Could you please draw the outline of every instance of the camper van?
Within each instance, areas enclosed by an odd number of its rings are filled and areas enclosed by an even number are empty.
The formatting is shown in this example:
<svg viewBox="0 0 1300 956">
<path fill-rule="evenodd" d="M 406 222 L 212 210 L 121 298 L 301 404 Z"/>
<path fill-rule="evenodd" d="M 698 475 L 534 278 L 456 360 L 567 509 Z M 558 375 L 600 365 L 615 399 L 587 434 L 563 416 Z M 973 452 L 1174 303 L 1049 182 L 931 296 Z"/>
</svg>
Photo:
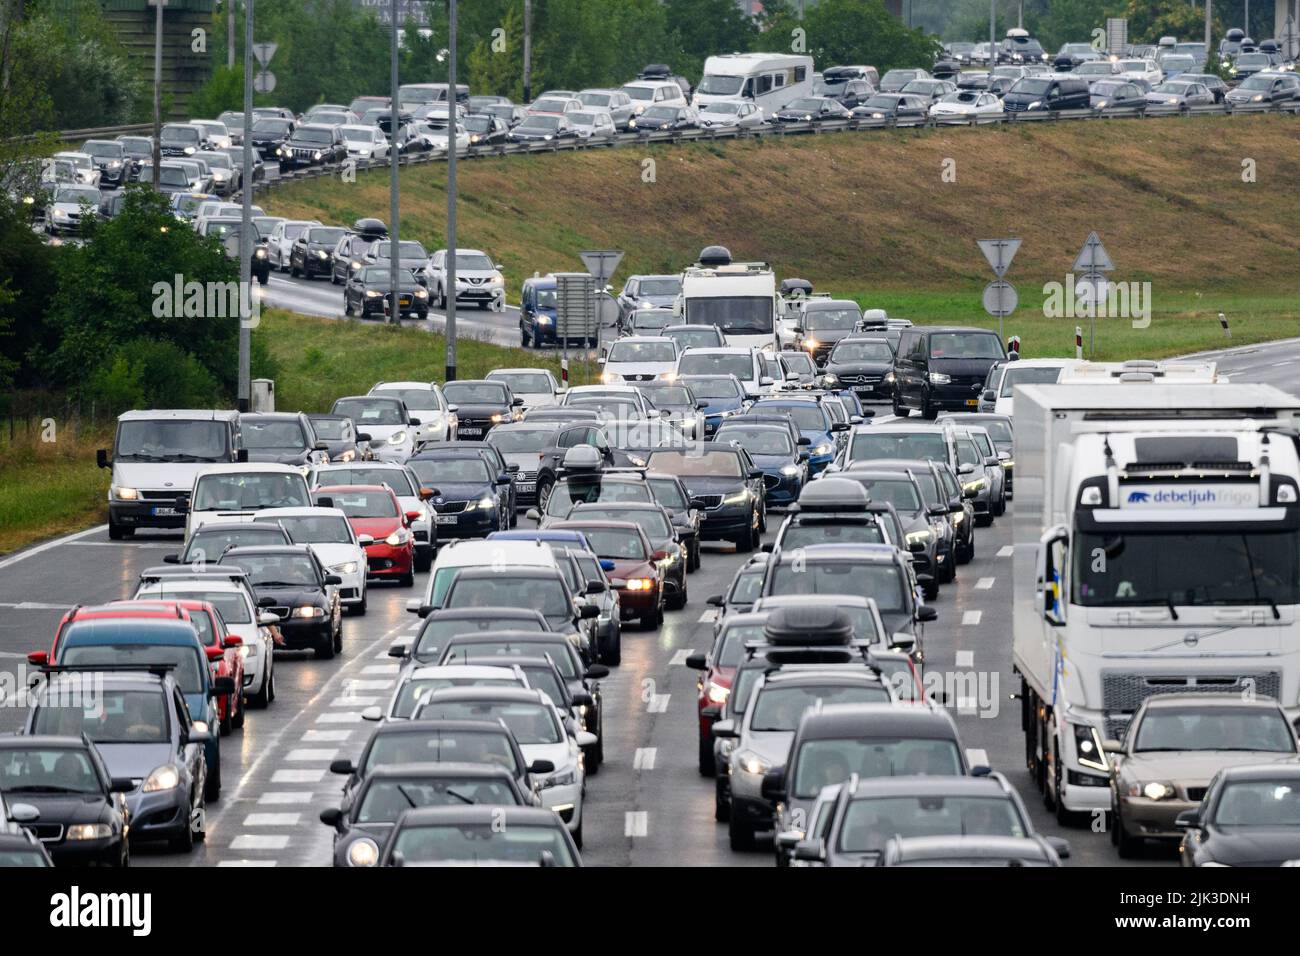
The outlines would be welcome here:
<svg viewBox="0 0 1300 956">
<path fill-rule="evenodd" d="M 763 53 L 747 53 L 713 56 L 706 58 L 703 75 L 691 102 L 697 109 L 710 102 L 751 102 L 762 108 L 768 118 L 792 100 L 813 95 L 813 60 L 810 56 Z"/>
</svg>

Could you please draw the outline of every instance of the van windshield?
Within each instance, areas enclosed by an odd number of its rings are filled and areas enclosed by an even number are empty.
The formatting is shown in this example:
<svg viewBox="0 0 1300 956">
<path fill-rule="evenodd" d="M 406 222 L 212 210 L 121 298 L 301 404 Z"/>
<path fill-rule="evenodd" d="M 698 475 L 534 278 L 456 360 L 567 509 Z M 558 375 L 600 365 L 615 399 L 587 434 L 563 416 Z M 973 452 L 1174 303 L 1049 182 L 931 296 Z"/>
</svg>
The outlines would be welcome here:
<svg viewBox="0 0 1300 956">
<path fill-rule="evenodd" d="M 159 419 L 124 421 L 119 424 L 114 459 L 118 461 L 159 462 L 163 461 L 180 462 L 184 461 L 209 462 L 229 460 L 229 429 L 227 423 L 218 421 Z"/>
</svg>

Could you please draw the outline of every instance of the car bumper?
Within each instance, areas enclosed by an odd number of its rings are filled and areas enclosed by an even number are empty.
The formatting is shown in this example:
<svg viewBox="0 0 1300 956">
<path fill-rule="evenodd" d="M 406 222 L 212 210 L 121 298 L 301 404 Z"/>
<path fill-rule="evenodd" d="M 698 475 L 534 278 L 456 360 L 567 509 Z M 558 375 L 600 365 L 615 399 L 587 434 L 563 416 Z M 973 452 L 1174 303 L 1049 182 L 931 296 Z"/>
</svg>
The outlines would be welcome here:
<svg viewBox="0 0 1300 956">
<path fill-rule="evenodd" d="M 646 591 L 632 591 L 625 589 L 618 589 L 620 616 L 621 620 L 640 618 L 655 611 L 660 604 L 660 586 L 656 585 L 653 589 Z"/>
<path fill-rule="evenodd" d="M 333 639 L 333 620 L 329 617 L 317 619 L 291 619 L 284 621 L 279 625 L 280 639 L 275 646 L 277 650 L 295 650 L 312 649 L 329 645 Z"/>
<path fill-rule="evenodd" d="M 733 764 L 729 764 L 728 770 L 731 810 L 733 815 L 737 814 L 747 822 L 770 828 L 774 822 L 774 813 L 772 805 L 761 796 L 762 776 L 750 774 L 738 768 Z"/>
<path fill-rule="evenodd" d="M 457 283 L 456 302 L 476 303 L 504 301 L 505 293 L 503 287 L 469 286 L 463 286 Z"/>
<path fill-rule="evenodd" d="M 307 257 L 300 268 L 304 275 L 309 277 L 313 275 L 328 275 L 332 274 L 333 268 L 332 260 L 328 259 L 323 260 L 318 257 Z"/>
<path fill-rule="evenodd" d="M 720 509 L 705 513 L 702 522 L 700 536 L 701 540 L 708 540 L 725 538 L 743 532 L 750 527 L 751 521 L 750 507 L 746 507 L 734 510 L 725 510 Z"/>
<path fill-rule="evenodd" d="M 581 822 L 582 798 L 580 783 L 546 788 L 539 792 L 543 806 L 558 813 L 570 832 L 576 831 Z"/>
<path fill-rule="evenodd" d="M 65 839 L 43 844 L 57 867 L 112 866 L 118 865 L 122 857 L 122 837 L 118 836 L 89 840 L 70 841 Z"/>
<path fill-rule="evenodd" d="M 464 511 L 453 514 L 438 514 L 437 523 L 440 538 L 445 540 L 458 537 L 480 537 L 499 529 L 500 525 L 498 514 L 495 508 L 482 509 L 478 508 L 472 511 Z"/>
<path fill-rule="evenodd" d="M 341 604 L 346 606 L 360 603 L 364 594 L 365 576 L 364 570 L 359 570 L 350 574 L 341 574 L 335 570 L 330 572 L 338 575 L 342 579 L 341 584 L 337 588 Z"/>
<path fill-rule="evenodd" d="M 979 391 L 968 384 L 963 383 L 954 385 L 940 386 L 929 386 L 929 398 L 931 407 L 941 410 L 958 411 L 974 411 L 978 409 L 979 403 Z"/>
<path fill-rule="evenodd" d="M 797 500 L 802 488 L 801 475 L 789 476 L 776 472 L 768 472 L 766 476 L 765 487 L 766 502 L 769 507 L 788 505 Z"/>
<path fill-rule="evenodd" d="M 371 578 L 385 578 L 398 577 L 411 574 L 413 569 L 413 549 L 410 545 L 402 546 L 392 546 L 385 544 L 366 547 L 367 567 L 367 576 Z"/>
<path fill-rule="evenodd" d="M 177 787 L 167 791 L 147 793 L 137 790 L 127 795 L 131 836 L 137 840 L 165 839 L 183 833 L 190 825 L 190 813 L 189 794 L 185 788 Z"/>
<path fill-rule="evenodd" d="M 1156 839 L 1179 840 L 1185 831 L 1175 826 L 1175 820 L 1180 813 L 1199 807 L 1199 802 L 1180 799 L 1153 801 L 1144 797 L 1121 797 L 1119 803 L 1119 810 L 1129 836 Z M 1077 788 L 1083 791 L 1094 788 Z"/>
<path fill-rule="evenodd" d="M 179 528 L 185 525 L 185 517 L 184 513 L 157 514 L 158 509 L 167 509 L 176 512 L 175 503 L 162 501 L 126 502 L 114 502 L 109 503 L 110 524 L 128 527 L 167 528 Z"/>
</svg>

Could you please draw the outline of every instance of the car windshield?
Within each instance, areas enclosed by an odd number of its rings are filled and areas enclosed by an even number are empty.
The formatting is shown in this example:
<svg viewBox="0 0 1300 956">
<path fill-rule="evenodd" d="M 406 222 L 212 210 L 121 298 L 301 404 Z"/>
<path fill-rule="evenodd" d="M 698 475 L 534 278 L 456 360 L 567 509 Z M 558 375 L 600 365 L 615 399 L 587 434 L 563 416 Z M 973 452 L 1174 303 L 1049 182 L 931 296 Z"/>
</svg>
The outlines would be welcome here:
<svg viewBox="0 0 1300 956">
<path fill-rule="evenodd" d="M 254 510 L 273 507 L 303 507 L 312 505 L 303 477 L 297 473 L 253 473 L 204 474 L 198 479 L 192 510 L 197 511 L 224 510 Z"/>
<path fill-rule="evenodd" d="M 863 104 L 866 108 L 878 110 L 892 110 L 901 103 L 900 97 L 892 95 L 873 95 Z"/>
<path fill-rule="evenodd" d="M 340 228 L 316 227 L 307 230 L 306 239 L 307 243 L 335 246 L 341 238 L 348 234 L 346 230 Z"/>
<path fill-rule="evenodd" d="M 170 142 L 188 144 L 197 144 L 201 139 L 201 134 L 197 128 L 186 126 L 163 126 L 160 135 L 161 142 Z"/>
<path fill-rule="evenodd" d="M 743 478 L 740 455 L 726 451 L 697 451 L 692 449 L 681 451 L 664 451 L 652 453 L 647 460 L 647 467 L 654 471 L 661 471 L 684 477 L 708 477 Z"/>
<path fill-rule="evenodd" d="M 642 387 L 640 391 L 658 408 L 678 408 L 683 407 L 694 408 L 695 404 L 692 394 L 686 386 L 677 385 L 667 386 L 656 386 L 648 388 Z"/>
<path fill-rule="evenodd" d="M 104 788 L 87 752 L 83 749 L 40 747 L 17 747 L 0 751 L 0 792 L 12 800 L 16 794 L 47 793 L 102 794 Z"/>
<path fill-rule="evenodd" d="M 520 681 L 510 678 L 496 679 L 492 678 L 446 677 L 420 678 L 408 680 L 403 683 L 392 706 L 391 716 L 400 719 L 410 719 L 425 696 L 434 691 L 447 688 L 471 685 L 481 687 L 521 687 Z"/>
<path fill-rule="evenodd" d="M 526 394 L 552 394 L 554 390 L 553 382 L 548 375 L 541 373 L 490 373 L 490 378 L 503 383 L 510 388 L 512 393 L 517 395 Z"/>
<path fill-rule="evenodd" d="M 809 740 L 800 747 L 791 773 L 793 794 L 796 798 L 809 799 L 816 797 L 824 786 L 842 783 L 854 774 L 865 779 L 919 775 L 936 776 L 961 776 L 963 771 L 956 743 L 952 740 L 936 738 L 863 738 L 830 738 Z"/>
<path fill-rule="evenodd" d="M 556 484 L 546 507 L 546 514 L 552 516 L 566 516 L 576 503 L 643 502 L 649 502 L 654 499 L 649 488 L 643 481 L 602 481 L 598 479 L 567 479 Z"/>
<path fill-rule="evenodd" d="M 1081 554 L 1104 556 L 1104 560 L 1074 562 L 1071 601 L 1085 606 L 1180 605 L 1283 605 L 1300 603 L 1300 559 L 1292 532 L 1248 529 L 1193 533 L 1172 529 L 1168 531 L 1115 531 L 1082 533 L 1077 538 Z"/>
<path fill-rule="evenodd" d="M 485 439 L 490 444 L 497 448 L 502 454 L 523 453 L 538 453 L 554 444 L 558 429 L 549 425 L 545 427 L 525 427 L 507 426 L 490 430 Z"/>
<path fill-rule="evenodd" d="M 969 464 L 982 467 L 983 457 L 971 439 L 962 439 L 955 442 L 958 465 Z"/>
<path fill-rule="evenodd" d="M 518 805 L 517 793 L 503 780 L 472 777 L 459 778 L 440 776 L 435 778 L 420 778 L 398 779 L 388 777 L 373 780 L 366 789 L 356 814 L 357 824 L 394 823 L 405 810 L 419 807 L 477 805 L 506 806 Z"/>
<path fill-rule="evenodd" d="M 1235 62 L 1236 67 L 1239 69 L 1243 67 L 1267 67 L 1271 65 L 1271 61 L 1267 55 L 1256 53 L 1246 53 L 1238 56 Z"/>
<path fill-rule="evenodd" d="M 1296 752 L 1292 735 L 1283 713 L 1275 709 L 1189 706 L 1185 708 L 1151 708 L 1138 726 L 1134 752 L 1185 751 L 1256 751 L 1286 753 Z"/>
<path fill-rule="evenodd" d="M 869 429 L 854 433 L 849 449 L 849 461 L 886 459 L 927 460 L 947 460 L 947 450 L 944 436 L 937 432 L 915 432 L 873 431 Z"/>
<path fill-rule="evenodd" d="M 730 378 L 715 378 L 711 379 L 693 379 L 689 384 L 696 397 L 702 399 L 737 399 L 743 396 L 743 390 L 738 381 Z M 750 373 L 747 365 L 746 370 L 746 378 Z M 682 366 L 679 362 L 679 371 Z"/>
<path fill-rule="evenodd" d="M 658 510 L 640 509 L 602 508 L 598 506 L 586 505 L 570 514 L 571 520 L 622 521 L 630 521 L 638 525 L 652 541 L 660 541 L 672 537 L 673 533 L 671 523 L 667 516 Z"/>
<path fill-rule="evenodd" d="M 507 405 L 507 390 L 503 385 L 495 383 L 466 383 L 450 382 L 443 389 L 445 398 L 450 404 L 467 405 Z"/>
<path fill-rule="evenodd" d="M 928 795 L 855 800 L 851 802 L 840 825 L 838 850 L 848 853 L 879 853 L 893 837 L 958 836 L 970 835 L 1022 837 L 1026 835 L 1025 827 L 1013 802 L 1008 797 L 984 797 Z"/>
<path fill-rule="evenodd" d="M 883 534 L 879 526 L 874 522 L 839 522 L 814 521 L 789 525 L 781 536 L 781 547 L 787 550 L 821 544 L 874 544 L 885 543 Z"/>
<path fill-rule="evenodd" d="M 566 621 L 573 613 L 572 602 L 563 582 L 557 577 L 517 577 L 513 575 L 494 575 L 490 577 L 466 577 L 459 574 L 452 582 L 443 606 L 450 609 L 489 607 L 523 607 L 538 610 L 550 621 Z"/>
<path fill-rule="evenodd" d="M 399 241 L 398 246 L 399 259 L 425 259 L 429 257 L 420 243 L 412 241 Z M 387 241 L 380 241 L 375 243 L 372 249 L 375 258 L 387 260 L 391 258 L 392 243 Z"/>
<path fill-rule="evenodd" d="M 417 490 L 412 484 L 410 476 L 404 467 L 369 467 L 365 465 L 354 466 L 326 466 L 317 472 L 315 479 L 317 485 L 388 485 L 397 496 L 417 496 Z"/>
<path fill-rule="evenodd" d="M 503 721 L 521 746 L 555 744 L 563 742 L 563 731 L 556 719 L 554 710 L 547 705 L 522 701 L 460 700 L 437 701 L 432 699 L 416 710 L 419 719 L 482 720 Z"/>
<path fill-rule="evenodd" d="M 791 732 L 796 731 L 803 713 L 817 705 L 880 703 L 890 703 L 890 696 L 884 684 L 853 683 L 847 684 L 780 686 L 763 687 L 755 698 L 751 709 L 749 730 L 756 732 Z"/>
<path fill-rule="evenodd" d="M 1300 827 L 1300 789 L 1293 778 L 1292 779 L 1232 781 L 1227 783 L 1213 811 L 1213 824 L 1222 827 L 1261 827 L 1278 829 Z"/>
<path fill-rule="evenodd" d="M 671 510 L 684 511 L 689 508 L 689 502 L 677 480 L 664 478 L 657 479 L 651 478 L 646 482 L 649 486 L 655 501 L 665 508 Z"/>
<path fill-rule="evenodd" d="M 334 136 L 330 129 L 315 129 L 308 127 L 301 127 L 292 134 L 291 141 L 295 143 L 314 145 L 330 145 Z"/>
<path fill-rule="evenodd" d="M 292 124 L 288 120 L 276 119 L 255 119 L 251 132 L 253 137 L 280 138 L 288 135 L 292 128 Z"/>
<path fill-rule="evenodd" d="M 684 322 L 717 326 L 724 334 L 745 335 L 771 334 L 773 322 L 773 297 L 767 296 L 690 297 L 685 300 Z M 711 369 L 701 368 L 695 374 L 708 374 Z M 731 369 L 714 369 L 716 373 L 727 374 Z"/>
<path fill-rule="evenodd" d="M 643 310 L 632 313 L 632 326 L 634 330 L 647 333 L 656 332 L 664 328 L 675 319 L 675 315 L 668 310 Z"/>
<path fill-rule="evenodd" d="M 781 354 L 780 359 L 782 364 L 787 370 L 796 372 L 800 374 L 813 375 L 817 373 L 817 366 L 811 355 L 805 352 L 788 351 Z"/>
<path fill-rule="evenodd" d="M 433 388 L 417 388 L 385 387 L 372 390 L 371 394 L 401 400 L 406 406 L 408 410 L 420 409 L 437 411 L 443 409 L 438 394 Z"/>
<path fill-rule="evenodd" d="M 491 479 L 487 464 L 480 457 L 413 459 L 407 463 L 426 487 L 435 487 L 441 483 L 488 484 Z"/>
<path fill-rule="evenodd" d="M 503 630 L 545 631 L 544 624 L 531 614 L 525 615 L 486 615 L 469 618 L 428 618 L 414 643 L 413 657 L 420 662 L 428 663 L 436 661 L 443 646 L 452 638 L 458 635 Z"/>
<path fill-rule="evenodd" d="M 409 863 L 456 863 L 499 862 L 537 865 L 547 857 L 557 866 L 566 867 L 576 865 L 573 856 L 558 826 L 545 826 L 512 824 L 498 827 L 488 823 L 478 824 L 455 824 L 403 827 L 394 839 L 392 851 Z"/>
<path fill-rule="evenodd" d="M 224 528 L 210 531 L 202 526 L 191 536 L 180 556 L 179 564 L 192 564 L 219 559 L 222 553 L 232 547 L 284 544 L 288 543 L 285 532 L 278 526 L 266 524 L 244 524 L 236 528 Z"/>
<path fill-rule="evenodd" d="M 810 431 L 823 432 L 828 431 L 830 426 L 827 420 L 826 413 L 820 404 L 806 402 L 782 404 L 759 402 L 750 410 L 756 413 L 768 413 L 789 417 L 800 431 Z"/>
<path fill-rule="evenodd" d="M 394 426 L 406 424 L 402 406 L 397 402 L 389 400 L 343 399 L 335 402 L 332 410 L 333 414 L 345 416 L 351 419 L 359 430 L 365 430 L 366 425 Z"/>
<path fill-rule="evenodd" d="M 179 645 L 159 644 L 70 644 L 63 648 L 58 661 L 60 665 L 76 666 L 134 664 L 174 665 L 171 675 L 183 693 L 196 694 L 202 691 L 201 669 L 206 669 L 206 662 L 201 662 L 197 648 Z M 69 639 L 74 632 L 71 628 L 68 633 Z"/>
<path fill-rule="evenodd" d="M 1051 85 L 1051 81 L 1046 79 L 1032 78 L 1025 77 L 1018 80 L 1011 88 L 1009 92 L 1015 94 L 1023 94 L 1037 96 L 1045 94 Z"/>
<path fill-rule="evenodd" d="M 96 158 L 120 158 L 123 154 L 122 144 L 115 142 L 88 142 L 82 146 L 81 152 Z"/>
<path fill-rule="evenodd" d="M 715 440 L 721 442 L 737 442 L 752 455 L 769 455 L 788 456 L 794 453 L 794 445 L 788 433 L 778 428 L 768 427 L 730 426 L 720 428 L 715 436 Z"/>
<path fill-rule="evenodd" d="M 301 450 L 307 448 L 307 438 L 298 420 L 252 420 L 246 418 L 241 424 L 242 442 L 244 447 L 250 449 L 274 449 Z"/>
<path fill-rule="evenodd" d="M 610 347 L 606 362 L 611 363 L 673 363 L 677 357 L 676 345 L 670 340 L 665 339 L 661 341 L 648 341 L 638 342 L 627 340 L 617 341 Z"/>
<path fill-rule="evenodd" d="M 860 313 L 855 309 L 819 309 L 807 311 L 803 321 L 803 328 L 814 330 L 852 330 L 861 318 Z"/>
<path fill-rule="evenodd" d="M 284 586 L 310 589 L 320 587 L 316 564 L 309 555 L 281 553 L 277 554 L 241 554 L 237 552 L 223 556 L 221 564 L 243 568 L 248 574 L 248 579 L 253 588 Z"/>
<path fill-rule="evenodd" d="M 95 744 L 168 743 L 168 720 L 164 695 L 161 688 L 136 691 L 104 689 L 97 692 L 93 700 L 87 699 L 72 707 L 66 700 L 55 706 L 38 701 L 30 732 L 36 735 L 79 736 L 84 733 Z M 131 663 L 133 660 L 113 661 L 113 653 L 121 646 L 83 649 L 105 651 L 95 660 L 86 659 L 84 663 Z M 152 662 L 163 662 L 161 657 L 154 656 Z M 169 650 L 163 647 L 149 650 Z M 197 661 L 193 667 L 197 674 Z"/>
<path fill-rule="evenodd" d="M 249 602 L 244 592 L 222 591 L 183 590 L 174 585 L 168 584 L 151 594 L 142 594 L 137 597 L 151 597 L 156 599 L 205 601 L 213 605 L 218 611 L 226 624 L 251 624 L 252 620 Z"/>
<path fill-rule="evenodd" d="M 392 494 L 386 491 L 344 491 L 326 486 L 315 490 L 318 496 L 331 498 L 334 507 L 343 511 L 348 518 L 397 518 L 401 509 Z"/>
<path fill-rule="evenodd" d="M 1005 354 L 996 334 L 957 332 L 959 333 L 935 333 L 930 338 L 930 357 L 938 359 L 1005 359 Z"/>
<path fill-rule="evenodd" d="M 576 97 L 584 106 L 597 107 L 609 107 L 611 100 L 611 94 L 605 93 L 581 93 Z"/>
<path fill-rule="evenodd" d="M 863 478 L 857 479 L 867 490 L 873 502 L 887 502 L 902 514 L 920 511 L 922 506 L 915 484 L 905 475 L 895 477 Z"/>
<path fill-rule="evenodd" d="M 530 114 L 516 129 L 527 132 L 535 132 L 552 133 L 560 127 L 562 122 L 562 117 L 553 115 L 544 115 Z"/>
<path fill-rule="evenodd" d="M 852 342 L 842 342 L 836 346 L 830 357 L 830 361 L 834 363 L 848 363 L 857 362 L 891 364 L 895 355 L 886 341 L 858 343 Z"/>
<path fill-rule="evenodd" d="M 228 456 L 229 444 L 229 427 L 227 422 L 168 419 L 122 421 L 118 426 L 114 461 L 218 461 Z"/>
<path fill-rule="evenodd" d="M 599 114 L 588 112 L 570 112 L 568 116 L 571 122 L 576 125 L 585 126 L 595 126 Z"/>
<path fill-rule="evenodd" d="M 784 561 L 773 570 L 769 592 L 772 596 L 791 595 L 856 595 L 874 598 L 880 611 L 887 613 L 905 611 L 909 606 L 907 595 L 909 585 L 901 571 L 893 562 L 862 562 L 850 560 L 815 561 L 810 558 L 805 561 Z"/>
<path fill-rule="evenodd" d="M 354 435 L 350 420 L 343 417 L 336 418 L 323 416 L 311 416 L 310 420 L 314 430 L 319 438 L 333 441 L 354 440 Z"/>
<path fill-rule="evenodd" d="M 282 526 L 295 544 L 325 544 L 329 543 L 348 544 L 353 542 L 348 523 L 344 517 L 328 515 L 304 515 L 300 516 L 281 516 L 273 518 L 254 520 L 273 521 Z"/>
<path fill-rule="evenodd" d="M 1240 85 L 1240 89 L 1251 90 L 1270 90 L 1274 82 L 1274 78 L 1265 76 L 1256 75 L 1246 78 Z M 1162 84 L 1167 86 L 1168 84 Z"/>
<path fill-rule="evenodd" d="M 350 142 L 370 142 L 375 140 L 373 127 L 349 125 L 342 127 L 341 131 L 344 139 Z"/>
<path fill-rule="evenodd" d="M 417 730 L 408 732 L 393 732 L 375 735 L 361 768 L 365 773 L 379 766 L 424 763 L 454 762 L 458 763 L 489 764 L 503 767 L 513 774 L 519 773 L 509 736 L 505 732 L 457 731 L 434 732 Z"/>
</svg>

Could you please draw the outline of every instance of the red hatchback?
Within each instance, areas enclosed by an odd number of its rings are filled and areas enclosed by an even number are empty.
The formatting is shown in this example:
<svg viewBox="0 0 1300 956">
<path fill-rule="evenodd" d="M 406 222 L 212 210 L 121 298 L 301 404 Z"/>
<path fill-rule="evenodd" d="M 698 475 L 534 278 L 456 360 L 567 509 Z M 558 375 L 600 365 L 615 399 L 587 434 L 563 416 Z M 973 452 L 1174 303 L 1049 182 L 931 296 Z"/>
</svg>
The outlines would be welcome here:
<svg viewBox="0 0 1300 956">
<path fill-rule="evenodd" d="M 109 606 L 154 607 L 180 606 L 187 612 L 197 632 L 210 662 L 213 677 L 231 676 L 236 688 L 244 688 L 244 659 L 240 653 L 243 638 L 229 633 L 225 623 L 218 610 L 208 601 L 186 599 L 173 602 L 161 601 L 124 601 Z M 221 732 L 225 734 L 244 726 L 246 713 L 242 690 L 234 694 L 218 696 L 217 701 Z M 221 649 L 220 657 L 214 654 L 217 649 Z"/>
<path fill-rule="evenodd" d="M 664 604 L 664 570 L 662 564 L 670 556 L 664 551 L 656 551 L 640 526 L 631 522 L 573 520 L 558 522 L 550 526 L 550 530 L 567 530 L 583 532 L 598 558 L 614 562 L 614 569 L 606 573 L 619 595 L 621 619 L 637 618 L 644 628 L 653 630 L 662 624 Z"/>
<path fill-rule="evenodd" d="M 43 667 L 57 659 L 57 651 L 61 637 L 71 623 L 89 620 L 128 619 L 176 619 L 191 620 L 188 612 L 177 602 L 119 602 L 96 606 L 75 606 L 64 614 L 56 630 L 55 636 L 49 651 L 32 651 L 26 656 L 30 665 Z"/>
<path fill-rule="evenodd" d="M 403 512 L 397 497 L 387 485 L 339 485 L 319 487 L 313 491 L 314 502 L 319 506 L 327 503 L 345 513 L 367 555 L 367 578 L 378 580 L 395 580 L 403 586 L 412 586 L 414 582 L 414 536 L 410 528 L 410 523 L 420 517 L 419 511 Z"/>
</svg>

